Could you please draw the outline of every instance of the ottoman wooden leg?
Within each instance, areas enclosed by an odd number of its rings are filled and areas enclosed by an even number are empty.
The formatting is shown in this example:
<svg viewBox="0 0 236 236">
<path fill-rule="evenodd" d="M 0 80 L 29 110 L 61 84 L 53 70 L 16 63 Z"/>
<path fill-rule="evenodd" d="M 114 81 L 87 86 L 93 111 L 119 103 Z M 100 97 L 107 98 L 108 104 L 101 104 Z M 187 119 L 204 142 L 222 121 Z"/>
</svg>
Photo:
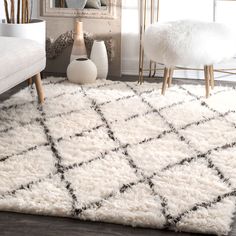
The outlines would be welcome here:
<svg viewBox="0 0 236 236">
<path fill-rule="evenodd" d="M 158 63 L 154 62 L 154 68 L 152 76 L 154 78 L 156 74 L 157 64 Z"/>
<path fill-rule="evenodd" d="M 210 67 L 210 79 L 211 89 L 214 89 L 214 85 L 215 87 L 214 82 L 214 68 L 212 64 Z"/>
<path fill-rule="evenodd" d="M 210 97 L 209 96 L 209 94 L 210 86 L 209 88 L 210 82 L 209 77 L 210 79 L 210 75 L 209 71 L 210 73 L 209 66 L 204 66 L 204 70 L 205 80 L 206 94 L 206 98 Z"/>
<path fill-rule="evenodd" d="M 45 100 L 44 93 L 42 85 L 41 76 L 39 72 L 38 74 L 34 76 L 34 79 L 38 95 L 39 99 L 39 101 L 41 104 L 44 103 L 44 98 Z"/>
<path fill-rule="evenodd" d="M 171 68 L 169 70 L 169 76 L 168 83 L 168 87 L 170 87 L 172 83 L 173 76 L 174 70 L 175 69 Z"/>
<path fill-rule="evenodd" d="M 150 79 L 152 75 L 153 65 L 153 61 L 150 61 L 149 68 L 149 77 Z"/>
<path fill-rule="evenodd" d="M 165 91 L 167 86 L 168 81 L 170 72 L 170 69 L 166 68 L 164 70 L 164 76 L 162 88 L 162 95 L 165 95 Z"/>
</svg>

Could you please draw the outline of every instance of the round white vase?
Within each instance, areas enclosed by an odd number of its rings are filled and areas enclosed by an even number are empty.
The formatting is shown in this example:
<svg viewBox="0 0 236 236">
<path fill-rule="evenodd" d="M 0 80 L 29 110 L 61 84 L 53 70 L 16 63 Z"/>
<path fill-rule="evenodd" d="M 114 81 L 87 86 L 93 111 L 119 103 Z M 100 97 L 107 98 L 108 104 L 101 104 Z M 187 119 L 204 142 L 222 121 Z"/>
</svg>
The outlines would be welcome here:
<svg viewBox="0 0 236 236">
<path fill-rule="evenodd" d="M 30 23 L 24 24 L 9 24 L 5 23 L 5 20 L 1 20 L 0 23 L 0 36 L 15 37 L 30 39 L 35 41 L 45 46 L 46 34 L 46 23 L 44 20 L 38 19 L 32 19 Z"/>
<path fill-rule="evenodd" d="M 95 64 L 97 68 L 97 74 L 98 72 L 97 78 L 100 79 L 106 79 L 108 74 L 108 59 L 106 47 L 104 41 L 95 40 L 93 44 L 90 58 Z"/>
<path fill-rule="evenodd" d="M 96 66 L 92 61 L 87 58 L 78 58 L 70 63 L 67 69 L 67 76 L 69 81 L 73 83 L 82 84 L 93 83 L 96 81 L 97 75 L 97 70 Z"/>
</svg>

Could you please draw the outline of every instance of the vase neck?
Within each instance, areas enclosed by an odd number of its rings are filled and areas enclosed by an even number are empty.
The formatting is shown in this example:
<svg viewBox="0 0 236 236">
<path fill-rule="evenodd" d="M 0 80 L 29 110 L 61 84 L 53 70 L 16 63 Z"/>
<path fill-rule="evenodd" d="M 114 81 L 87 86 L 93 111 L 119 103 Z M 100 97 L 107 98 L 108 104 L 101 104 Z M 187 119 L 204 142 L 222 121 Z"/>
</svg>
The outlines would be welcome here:
<svg viewBox="0 0 236 236">
<path fill-rule="evenodd" d="M 77 20 L 75 24 L 75 33 L 76 37 L 83 37 L 83 22 Z"/>
</svg>

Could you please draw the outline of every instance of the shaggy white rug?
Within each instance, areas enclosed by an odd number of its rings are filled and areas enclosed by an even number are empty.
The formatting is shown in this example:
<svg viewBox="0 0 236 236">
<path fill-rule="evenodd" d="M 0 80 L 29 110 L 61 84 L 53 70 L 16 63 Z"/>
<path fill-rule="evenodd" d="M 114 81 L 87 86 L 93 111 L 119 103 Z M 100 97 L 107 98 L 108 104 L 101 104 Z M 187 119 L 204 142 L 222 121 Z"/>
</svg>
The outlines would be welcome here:
<svg viewBox="0 0 236 236">
<path fill-rule="evenodd" d="M 216 87 L 213 95 L 207 101 L 204 97 L 204 86 L 174 86 L 168 90 L 165 97 L 160 95 L 160 85 L 153 83 L 146 83 L 140 86 L 135 83 L 100 81 L 96 84 L 83 86 L 68 83 L 64 78 L 49 78 L 43 82 L 47 98 L 43 107 L 37 105 L 37 97 L 34 89 L 26 88 L 0 105 L 0 210 L 58 216 L 75 217 L 79 219 L 110 222 L 137 226 L 184 231 L 220 234 L 229 234 L 235 210 L 236 182 L 236 92 L 235 88 Z"/>
</svg>

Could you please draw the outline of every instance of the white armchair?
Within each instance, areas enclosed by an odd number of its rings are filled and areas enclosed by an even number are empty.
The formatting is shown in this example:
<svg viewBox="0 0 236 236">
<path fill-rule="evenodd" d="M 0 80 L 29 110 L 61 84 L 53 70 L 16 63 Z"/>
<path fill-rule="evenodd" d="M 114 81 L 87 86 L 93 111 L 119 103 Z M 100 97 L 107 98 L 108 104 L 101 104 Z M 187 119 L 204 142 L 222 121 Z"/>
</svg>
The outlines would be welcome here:
<svg viewBox="0 0 236 236">
<path fill-rule="evenodd" d="M 39 102 L 42 103 L 44 102 L 44 94 L 42 86 L 40 73 L 45 67 L 46 63 L 45 48 L 41 45 L 36 42 L 31 40 L 18 38 L 8 37 L 0 37 L 0 90 L 0 94 L 10 89 L 24 81 L 30 78 L 34 78 L 37 91 L 39 98 Z"/>
</svg>

